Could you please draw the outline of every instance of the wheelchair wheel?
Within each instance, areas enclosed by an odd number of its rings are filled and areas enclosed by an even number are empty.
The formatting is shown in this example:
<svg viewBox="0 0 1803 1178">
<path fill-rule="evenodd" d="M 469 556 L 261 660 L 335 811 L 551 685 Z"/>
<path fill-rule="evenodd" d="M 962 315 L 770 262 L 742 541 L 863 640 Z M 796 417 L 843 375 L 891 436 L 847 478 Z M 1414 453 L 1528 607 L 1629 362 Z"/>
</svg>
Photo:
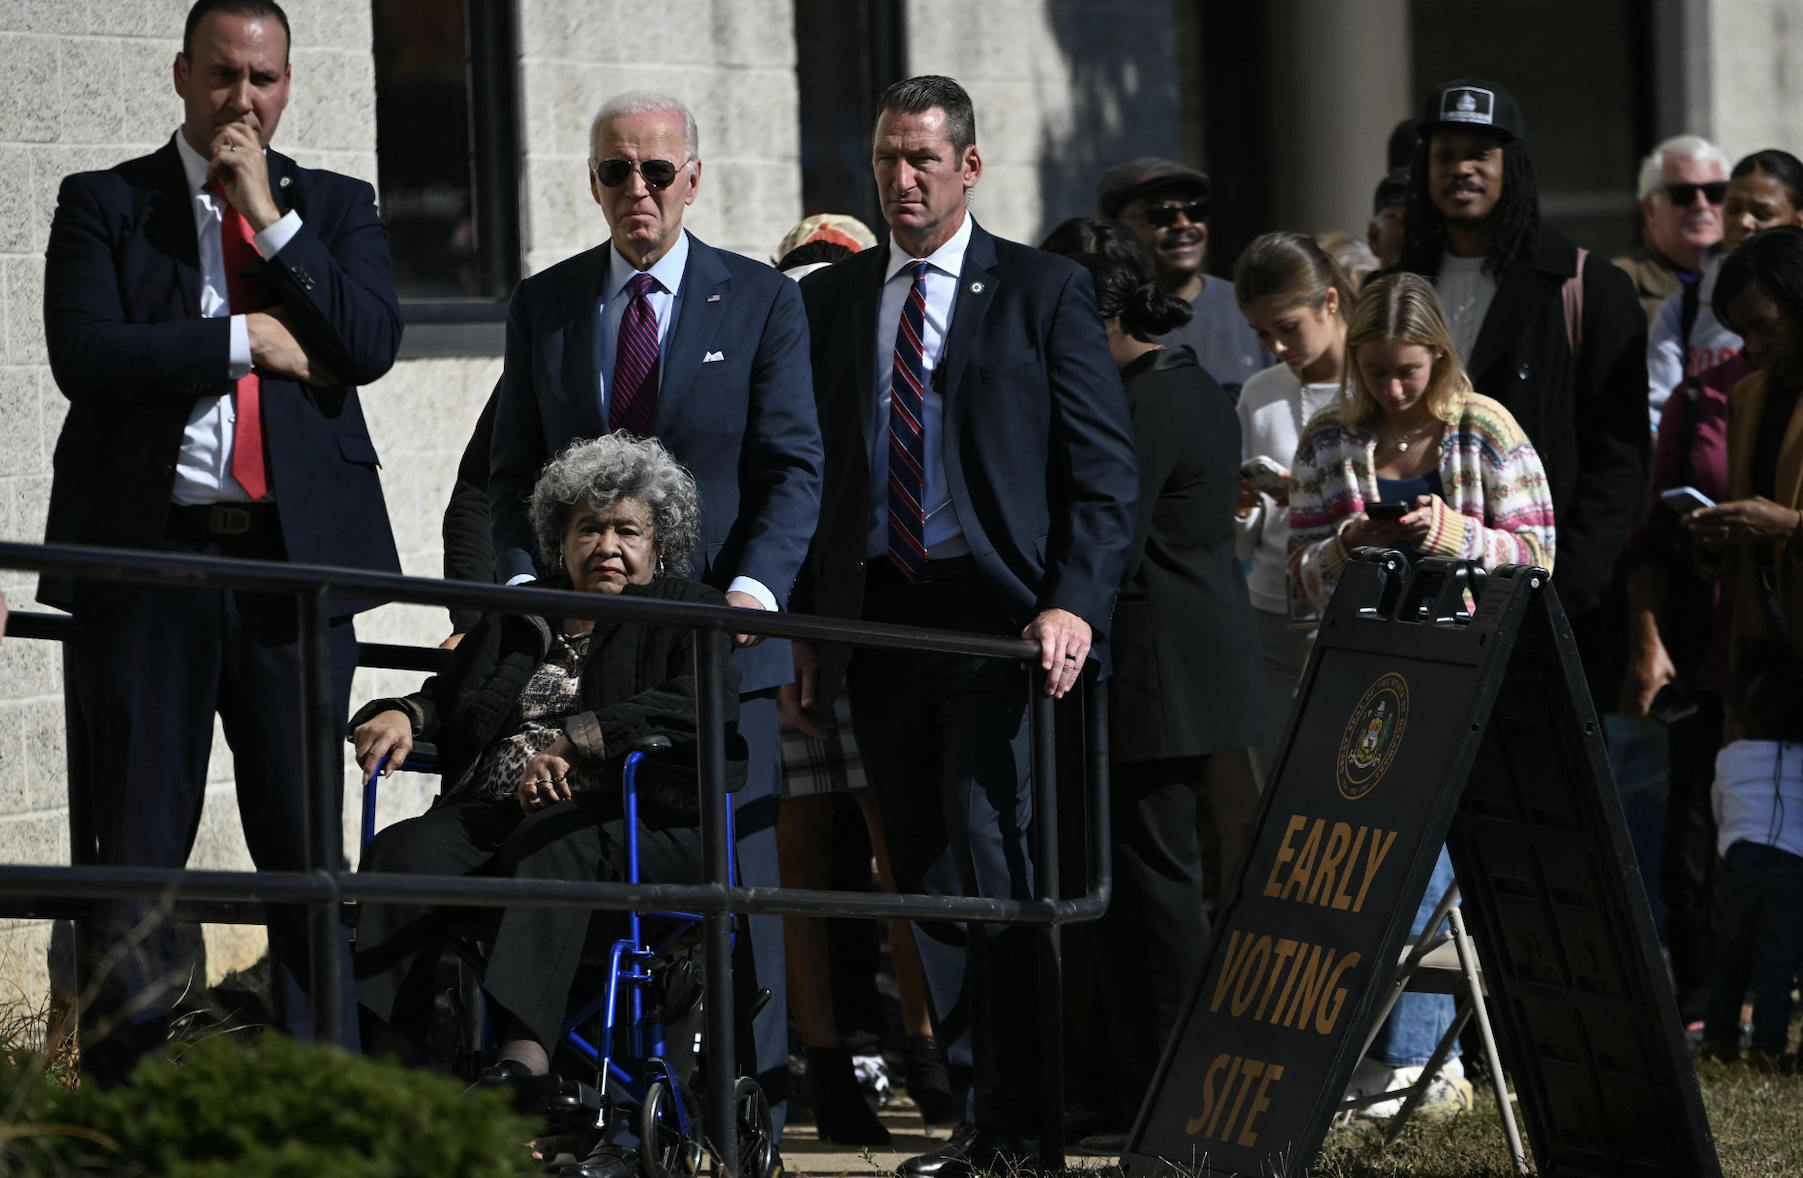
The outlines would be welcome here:
<svg viewBox="0 0 1803 1178">
<path fill-rule="evenodd" d="M 659 1076 L 649 1083 L 641 1108 L 639 1129 L 641 1166 L 647 1178 L 692 1178 L 699 1173 L 703 1153 L 701 1111 L 697 1102 L 687 1087 L 679 1082 L 673 1091 L 669 1079 Z M 688 1132 L 683 1131 L 676 1104 L 679 1099 L 686 1115 Z"/>
<path fill-rule="evenodd" d="M 771 1111 L 767 1098 L 759 1084 L 749 1076 L 737 1080 L 734 1096 L 741 1173 L 748 1178 L 781 1178 L 781 1160 L 776 1147 Z"/>
</svg>

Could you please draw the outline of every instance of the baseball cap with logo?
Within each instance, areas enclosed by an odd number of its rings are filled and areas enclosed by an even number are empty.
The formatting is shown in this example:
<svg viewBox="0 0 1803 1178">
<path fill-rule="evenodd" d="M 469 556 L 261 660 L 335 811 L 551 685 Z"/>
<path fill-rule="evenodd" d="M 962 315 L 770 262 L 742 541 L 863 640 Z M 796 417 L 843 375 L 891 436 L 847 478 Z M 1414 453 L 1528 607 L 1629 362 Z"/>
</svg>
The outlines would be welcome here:
<svg viewBox="0 0 1803 1178">
<path fill-rule="evenodd" d="M 1526 139 L 1525 123 L 1515 97 L 1503 86 L 1484 79 L 1461 79 L 1442 84 L 1428 94 L 1417 130 L 1424 140 L 1440 130 L 1459 129 L 1482 129 L 1496 134 L 1505 141 Z"/>
</svg>

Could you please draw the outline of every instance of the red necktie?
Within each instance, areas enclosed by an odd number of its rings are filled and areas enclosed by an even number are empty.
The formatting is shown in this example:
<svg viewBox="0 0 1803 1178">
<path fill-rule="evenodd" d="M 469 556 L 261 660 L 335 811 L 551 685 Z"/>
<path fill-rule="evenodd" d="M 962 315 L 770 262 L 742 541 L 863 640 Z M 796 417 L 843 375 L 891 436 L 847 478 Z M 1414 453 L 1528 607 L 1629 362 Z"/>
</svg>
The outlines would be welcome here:
<svg viewBox="0 0 1803 1178">
<path fill-rule="evenodd" d="M 647 297 L 657 286 L 657 280 L 647 273 L 637 273 L 629 283 L 630 300 L 623 315 L 618 333 L 613 383 L 609 393 L 609 429 L 644 437 L 651 435 L 656 410 L 659 358 L 658 323 Z"/>
<path fill-rule="evenodd" d="M 239 272 L 262 261 L 254 242 L 254 233 L 241 213 L 230 205 L 218 180 L 207 184 L 223 208 L 221 243 L 228 309 L 234 315 L 264 310 L 268 303 L 267 292 L 261 280 Z M 234 395 L 235 427 L 230 473 L 253 501 L 263 499 L 268 491 L 264 444 L 260 410 L 260 381 L 253 371 L 237 379 Z"/>
</svg>

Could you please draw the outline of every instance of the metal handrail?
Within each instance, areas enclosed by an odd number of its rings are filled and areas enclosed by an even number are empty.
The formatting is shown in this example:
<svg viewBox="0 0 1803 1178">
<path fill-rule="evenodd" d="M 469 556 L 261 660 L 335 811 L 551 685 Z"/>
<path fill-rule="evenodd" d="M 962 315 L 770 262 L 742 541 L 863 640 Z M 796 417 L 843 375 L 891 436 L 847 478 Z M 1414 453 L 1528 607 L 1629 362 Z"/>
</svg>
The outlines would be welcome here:
<svg viewBox="0 0 1803 1178">
<path fill-rule="evenodd" d="M 1098 919 L 1111 897 L 1106 692 L 1092 674 L 1085 714 L 1089 892 L 1070 900 L 1060 899 L 1053 701 L 1035 691 L 1029 713 L 1034 790 L 1035 898 L 1028 900 L 730 886 L 728 873 L 723 700 L 732 633 L 1033 663 L 1041 647 L 1029 640 L 652 599 L 437 580 L 359 570 L 136 550 L 0 542 L 0 567 L 86 580 L 289 594 L 297 600 L 302 680 L 302 767 L 307 789 L 309 871 L 255 872 L 111 867 L 0 865 L 0 895 L 63 898 L 174 898 L 307 904 L 310 909 L 310 987 L 316 1038 L 343 1043 L 338 987 L 342 960 L 339 906 L 342 900 L 493 907 L 516 905 L 610 910 L 671 908 L 704 913 L 706 1019 L 710 1054 L 735 1059 L 729 919 L 733 913 L 1032 924 L 1039 927 L 1044 960 L 1038 973 L 1041 1027 L 1041 1165 L 1063 1169 L 1061 924 Z M 332 599 L 369 605 L 396 602 L 687 629 L 696 632 L 697 718 L 704 884 L 686 885 L 500 879 L 345 872 L 340 818 L 343 786 L 330 676 L 328 633 Z M 737 1175 L 738 1155 L 731 1085 L 709 1085 L 707 1117 L 722 1175 Z M 360 662 L 412 670 L 436 670 L 445 653 L 426 648 L 360 644 Z M 65 641 L 73 632 L 73 618 L 21 612 L 7 626 L 13 636 Z"/>
</svg>

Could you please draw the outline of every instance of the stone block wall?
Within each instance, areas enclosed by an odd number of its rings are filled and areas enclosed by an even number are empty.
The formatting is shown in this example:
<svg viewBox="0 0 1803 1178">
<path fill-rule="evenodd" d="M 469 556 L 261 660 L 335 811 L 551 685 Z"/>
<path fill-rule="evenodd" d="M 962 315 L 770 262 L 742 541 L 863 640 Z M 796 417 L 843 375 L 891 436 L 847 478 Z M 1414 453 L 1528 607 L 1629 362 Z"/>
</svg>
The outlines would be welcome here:
<svg viewBox="0 0 1803 1178">
<path fill-rule="evenodd" d="M 698 123 L 703 167 L 700 192 L 684 223 L 709 244 L 768 261 L 784 233 L 798 220 L 801 206 L 793 12 L 791 0 L 678 0 L 648 7 L 611 0 L 583 4 L 563 0 L 520 0 L 520 31 L 529 273 L 603 241 L 606 224 L 587 187 L 588 132 L 593 115 L 610 96 L 639 88 L 668 94 L 688 104 Z"/>
<path fill-rule="evenodd" d="M 1803 10 L 1787 0 L 1705 0 L 1708 12 L 1707 30 L 1709 119 L 1715 139 L 1733 159 L 1764 148 L 1778 148 L 1803 155 L 1803 120 L 1797 113 L 1803 106 Z"/>
<path fill-rule="evenodd" d="M 183 0 L 12 0 L 0 4 L 0 54 L 9 63 L 7 83 L 0 87 L 0 537 L 31 542 L 42 539 L 53 453 L 67 407 L 47 368 L 41 313 L 43 256 L 60 180 L 70 172 L 104 168 L 159 148 L 183 117 L 170 77 L 187 5 Z M 384 469 L 384 484 L 407 572 L 436 576 L 441 566 L 438 515 L 472 424 L 498 373 L 499 361 L 407 361 L 361 394 Z M 375 181 L 374 79 L 367 0 L 288 0 L 294 34 L 292 100 L 273 145 L 301 162 Z M 61 651 L 52 644 L 14 639 L 0 645 L 0 861 L 51 864 L 68 862 Z M 230 753 L 216 734 L 203 819 L 192 862 L 196 867 L 250 867 L 239 824 Z M 48 925 L 18 923 L 0 927 L 0 1006 L 17 996 L 33 1002 L 45 990 Z M 390 606 L 363 616 L 358 631 L 368 640 L 437 643 L 447 630 L 443 611 Z M 262 953 L 261 929 L 208 928 L 210 971 L 215 978 Z M 404 780 L 382 798 L 388 818 L 423 809 L 430 784 Z M 360 696 L 411 690 L 420 677 L 360 671 L 356 688 Z M 33 609 L 35 577 L 0 571 L 0 585 L 14 609 Z M 348 826 L 355 822 L 356 794 L 347 790 Z"/>
<path fill-rule="evenodd" d="M 1094 185 L 1102 170 L 1142 155 L 1176 155 L 1176 71 L 1172 36 L 1172 0 L 983 0 L 909 0 L 906 9 L 908 74 L 942 73 L 958 79 L 971 95 L 977 116 L 978 144 L 986 166 L 971 207 L 985 227 L 1003 237 L 1036 244 L 1049 229 L 1070 216 L 1094 215 Z"/>
</svg>

